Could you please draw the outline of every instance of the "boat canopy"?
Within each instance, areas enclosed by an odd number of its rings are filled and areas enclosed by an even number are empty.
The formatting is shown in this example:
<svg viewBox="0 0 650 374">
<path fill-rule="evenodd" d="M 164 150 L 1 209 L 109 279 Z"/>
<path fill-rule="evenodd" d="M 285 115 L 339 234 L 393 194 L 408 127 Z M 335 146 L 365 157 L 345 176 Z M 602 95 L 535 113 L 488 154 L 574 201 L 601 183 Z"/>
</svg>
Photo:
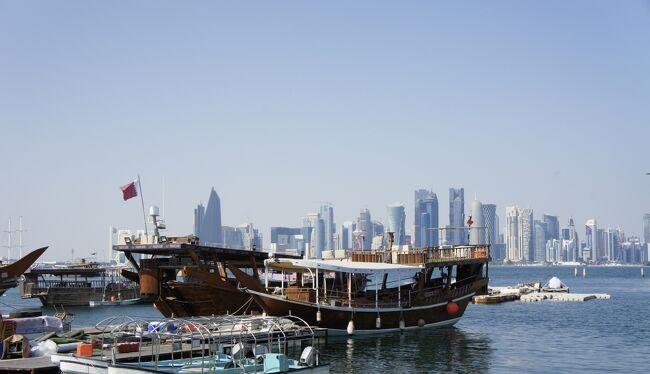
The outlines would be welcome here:
<svg viewBox="0 0 650 374">
<path fill-rule="evenodd" d="M 394 272 L 402 270 L 406 273 L 409 272 L 417 272 L 423 268 L 419 266 L 415 266 L 386 263 L 358 262 L 341 260 L 317 260 L 295 259 L 274 259 L 266 261 L 266 266 L 275 269 L 301 272 L 307 269 L 315 269 L 347 273 L 361 273 L 370 274 L 375 273 Z"/>
</svg>

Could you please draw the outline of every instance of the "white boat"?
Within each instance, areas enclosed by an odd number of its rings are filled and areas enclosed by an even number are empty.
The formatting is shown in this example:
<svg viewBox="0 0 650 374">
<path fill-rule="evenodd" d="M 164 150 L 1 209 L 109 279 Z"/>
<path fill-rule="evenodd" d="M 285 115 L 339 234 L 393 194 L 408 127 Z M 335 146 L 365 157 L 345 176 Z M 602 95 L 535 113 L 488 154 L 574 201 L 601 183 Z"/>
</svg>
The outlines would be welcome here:
<svg viewBox="0 0 650 374">
<path fill-rule="evenodd" d="M 99 323 L 96 328 L 101 331 L 101 354 L 94 357 L 56 354 L 52 355 L 52 361 L 58 364 L 61 372 L 65 374 L 89 373 L 96 374 L 192 373 L 235 374 L 246 372 L 267 373 L 290 373 L 329 374 L 329 365 L 320 363 L 313 329 L 302 320 L 294 316 L 276 317 L 264 317 L 224 315 L 209 317 L 198 317 L 190 319 L 169 319 L 154 322 L 122 316 L 108 319 Z M 137 352 L 137 362 L 121 362 L 123 343 L 129 346 L 124 352 Z M 289 357 L 300 354 L 297 360 Z"/>
<path fill-rule="evenodd" d="M 93 300 L 89 301 L 89 306 L 91 307 L 106 306 L 112 306 L 131 305 L 139 303 L 143 299 L 139 298 L 131 298 L 133 299 L 115 300 L 102 300 L 104 301 L 97 300 Z"/>
</svg>

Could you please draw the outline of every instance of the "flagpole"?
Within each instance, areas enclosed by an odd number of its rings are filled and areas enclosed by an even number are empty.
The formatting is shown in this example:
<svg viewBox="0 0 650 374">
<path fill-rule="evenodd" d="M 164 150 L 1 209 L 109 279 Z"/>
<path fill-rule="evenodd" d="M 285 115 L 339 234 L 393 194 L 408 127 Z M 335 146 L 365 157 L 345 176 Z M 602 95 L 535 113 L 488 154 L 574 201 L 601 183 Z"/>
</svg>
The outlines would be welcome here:
<svg viewBox="0 0 650 374">
<path fill-rule="evenodd" d="M 141 186 L 140 177 L 138 173 L 138 185 L 140 190 L 140 194 L 141 198 L 143 215 L 145 227 L 145 235 L 148 236 L 147 222 L 144 204 L 143 197 L 143 195 Z"/>
</svg>

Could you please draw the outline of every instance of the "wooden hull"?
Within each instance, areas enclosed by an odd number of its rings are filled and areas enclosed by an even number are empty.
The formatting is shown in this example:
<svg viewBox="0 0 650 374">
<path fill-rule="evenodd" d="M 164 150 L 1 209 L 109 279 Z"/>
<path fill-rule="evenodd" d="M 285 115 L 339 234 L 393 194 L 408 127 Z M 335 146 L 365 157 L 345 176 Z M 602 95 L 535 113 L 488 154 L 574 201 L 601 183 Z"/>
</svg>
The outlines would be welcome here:
<svg viewBox="0 0 650 374">
<path fill-rule="evenodd" d="M 261 308 L 254 303 L 249 295 L 235 288 L 231 289 L 214 287 L 206 284 L 196 283 L 180 283 L 166 284 L 162 289 L 161 295 L 154 301 L 155 307 L 166 317 L 185 317 L 219 315 L 230 313 L 231 314 L 239 314 L 250 313 L 253 309 L 261 312 Z"/>
<path fill-rule="evenodd" d="M 267 314 L 275 316 L 292 315 L 302 318 L 310 325 L 329 329 L 330 333 L 335 333 L 347 334 L 349 322 L 353 321 L 355 334 L 374 333 L 429 327 L 452 325 L 460 319 L 475 292 L 471 291 L 466 294 L 449 300 L 458 305 L 458 311 L 450 314 L 447 310 L 448 301 L 440 302 L 432 305 L 416 306 L 409 308 L 355 308 L 320 305 L 320 307 L 314 303 L 303 302 L 284 299 L 278 295 L 271 295 L 255 291 L 249 290 L 254 299 L 260 304 Z M 316 315 L 320 309 L 320 322 Z M 378 326 L 377 320 L 379 316 L 380 321 Z"/>
</svg>

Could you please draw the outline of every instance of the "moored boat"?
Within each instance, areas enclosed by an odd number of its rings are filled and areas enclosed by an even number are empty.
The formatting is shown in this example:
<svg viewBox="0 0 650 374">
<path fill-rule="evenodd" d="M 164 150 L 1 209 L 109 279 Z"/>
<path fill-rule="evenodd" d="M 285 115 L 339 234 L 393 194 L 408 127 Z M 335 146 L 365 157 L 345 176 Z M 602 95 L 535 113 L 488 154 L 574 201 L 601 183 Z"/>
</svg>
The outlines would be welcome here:
<svg viewBox="0 0 650 374">
<path fill-rule="evenodd" d="M 489 245 L 460 245 L 458 246 L 436 247 L 411 250 L 362 251 L 354 252 L 348 258 L 327 260 L 287 259 L 274 259 L 265 261 L 265 280 L 272 274 L 281 273 L 282 284 L 279 288 L 261 284 L 255 278 L 233 267 L 228 267 L 257 303 L 269 315 L 297 315 L 311 325 L 328 328 L 331 334 L 350 334 L 371 333 L 439 326 L 452 325 L 460 319 L 472 297 L 478 292 L 484 292 L 487 286 L 487 264 L 489 257 Z"/>
<path fill-rule="evenodd" d="M 33 265 L 36 261 L 45 251 L 49 247 L 41 247 L 29 253 L 12 263 L 6 265 L 0 266 L 0 296 L 6 292 L 10 288 L 17 287 L 19 277 Z"/>
</svg>

